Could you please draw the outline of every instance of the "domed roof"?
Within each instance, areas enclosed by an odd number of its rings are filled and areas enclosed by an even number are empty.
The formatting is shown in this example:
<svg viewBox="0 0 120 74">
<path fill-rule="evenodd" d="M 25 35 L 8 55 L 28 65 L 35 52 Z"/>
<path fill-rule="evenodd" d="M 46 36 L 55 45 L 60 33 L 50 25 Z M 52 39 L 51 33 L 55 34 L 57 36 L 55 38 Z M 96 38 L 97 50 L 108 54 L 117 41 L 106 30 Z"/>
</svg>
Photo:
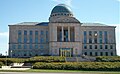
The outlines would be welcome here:
<svg viewBox="0 0 120 74">
<path fill-rule="evenodd" d="M 56 6 L 55 6 L 52 11 L 51 14 L 59 13 L 63 13 L 72 14 L 71 9 L 69 8 L 70 7 L 64 4 L 60 4 Z"/>
</svg>

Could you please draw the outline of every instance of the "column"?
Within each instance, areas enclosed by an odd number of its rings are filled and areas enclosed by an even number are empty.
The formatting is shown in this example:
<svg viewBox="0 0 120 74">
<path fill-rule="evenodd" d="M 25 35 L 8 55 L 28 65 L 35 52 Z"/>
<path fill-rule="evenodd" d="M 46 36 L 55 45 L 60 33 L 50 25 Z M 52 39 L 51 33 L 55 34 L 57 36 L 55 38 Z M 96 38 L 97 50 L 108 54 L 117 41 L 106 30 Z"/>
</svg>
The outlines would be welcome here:
<svg viewBox="0 0 120 74">
<path fill-rule="evenodd" d="M 70 41 L 70 27 L 68 27 L 68 41 Z"/>
<path fill-rule="evenodd" d="M 64 27 L 62 25 L 62 41 L 64 41 Z"/>
</svg>

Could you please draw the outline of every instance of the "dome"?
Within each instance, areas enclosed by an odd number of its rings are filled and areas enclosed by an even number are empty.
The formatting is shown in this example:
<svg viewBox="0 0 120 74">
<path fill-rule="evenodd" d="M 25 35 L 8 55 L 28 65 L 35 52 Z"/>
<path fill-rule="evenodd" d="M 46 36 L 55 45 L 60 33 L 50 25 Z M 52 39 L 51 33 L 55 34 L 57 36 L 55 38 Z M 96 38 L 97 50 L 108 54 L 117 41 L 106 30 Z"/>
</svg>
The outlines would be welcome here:
<svg viewBox="0 0 120 74">
<path fill-rule="evenodd" d="M 64 4 L 58 4 L 60 5 L 55 6 L 52 11 L 51 13 L 51 17 L 52 16 L 60 15 L 58 16 L 62 15 L 67 16 L 65 15 L 69 16 L 73 16 L 73 15 L 70 8 L 68 8 L 70 7 Z"/>
</svg>

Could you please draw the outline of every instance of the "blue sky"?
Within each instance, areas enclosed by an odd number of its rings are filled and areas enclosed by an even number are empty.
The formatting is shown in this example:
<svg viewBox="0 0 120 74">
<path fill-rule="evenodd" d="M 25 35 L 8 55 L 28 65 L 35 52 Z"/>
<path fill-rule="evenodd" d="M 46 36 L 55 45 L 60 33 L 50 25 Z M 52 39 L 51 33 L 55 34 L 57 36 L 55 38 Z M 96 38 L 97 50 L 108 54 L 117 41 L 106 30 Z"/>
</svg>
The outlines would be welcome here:
<svg viewBox="0 0 120 74">
<path fill-rule="evenodd" d="M 6 52 L 8 49 L 9 35 L 8 31 L 9 31 L 8 25 L 13 24 L 19 23 L 22 22 L 39 22 L 48 21 L 49 16 L 51 12 L 52 8 L 58 4 L 64 3 L 65 4 L 69 5 L 71 8 L 75 17 L 81 22 L 84 23 L 88 22 L 91 23 L 100 23 L 110 25 L 117 26 L 116 31 L 117 50 L 117 54 L 120 55 L 120 21 L 120 0 L 0 0 L 0 53 L 5 54 L 5 50 Z"/>
</svg>

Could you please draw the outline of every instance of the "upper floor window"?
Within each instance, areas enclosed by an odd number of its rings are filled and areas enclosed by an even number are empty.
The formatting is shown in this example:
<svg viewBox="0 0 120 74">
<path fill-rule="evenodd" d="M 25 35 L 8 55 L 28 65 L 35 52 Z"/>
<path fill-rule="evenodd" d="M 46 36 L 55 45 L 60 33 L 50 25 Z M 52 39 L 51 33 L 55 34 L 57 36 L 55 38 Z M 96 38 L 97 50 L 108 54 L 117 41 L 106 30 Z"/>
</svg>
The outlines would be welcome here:
<svg viewBox="0 0 120 74">
<path fill-rule="evenodd" d="M 95 45 L 95 49 L 97 49 L 97 45 Z"/>
<path fill-rule="evenodd" d="M 22 34 L 21 30 L 18 30 L 18 35 L 22 35 Z"/>
<path fill-rule="evenodd" d="M 88 32 L 84 31 L 84 43 L 87 43 L 87 33 Z"/>
<path fill-rule="evenodd" d="M 25 35 L 27 35 L 27 31 L 25 29 L 24 34 Z"/>
<path fill-rule="evenodd" d="M 89 31 L 89 36 L 92 36 L 92 31 Z"/>
<path fill-rule="evenodd" d="M 107 31 L 104 31 L 104 42 L 107 43 L 108 43 L 107 36 Z"/>
<path fill-rule="evenodd" d="M 32 44 L 30 44 L 29 47 L 29 49 L 32 49 Z"/>
<path fill-rule="evenodd" d="M 39 35 L 44 35 L 44 31 L 42 30 L 41 29 L 41 34 Z"/>
<path fill-rule="evenodd" d="M 27 49 L 27 45 L 25 43 L 24 45 L 24 49 Z"/>
<path fill-rule="evenodd" d="M 97 37 L 98 36 L 97 31 L 94 31 L 94 36 Z"/>
<path fill-rule="evenodd" d="M 110 45 L 110 49 L 113 49 L 113 45 Z"/>
<path fill-rule="evenodd" d="M 13 44 L 12 47 L 12 49 L 16 49 L 16 45 Z"/>
<path fill-rule="evenodd" d="M 35 49 L 38 49 L 38 45 L 35 45 Z"/>
<path fill-rule="evenodd" d="M 40 43 L 43 43 L 44 41 L 44 39 L 42 38 L 40 38 Z"/>
<path fill-rule="evenodd" d="M 100 49 L 103 49 L 102 45 L 100 45 Z"/>
<path fill-rule="evenodd" d="M 105 45 L 105 49 L 108 49 L 108 47 L 109 46 Z"/>
<path fill-rule="evenodd" d="M 38 31 L 35 31 L 35 35 L 38 35 Z"/>
<path fill-rule="evenodd" d="M 28 34 L 33 35 L 33 31 L 29 31 L 31 32 Z"/>
<path fill-rule="evenodd" d="M 87 45 L 84 45 L 84 49 L 87 49 Z"/>
<path fill-rule="evenodd" d="M 89 49 L 92 49 L 92 45 L 89 45 Z"/>
<path fill-rule="evenodd" d="M 20 44 L 18 45 L 18 49 L 21 49 L 22 48 Z"/>
<path fill-rule="evenodd" d="M 89 43 L 92 43 L 92 38 L 89 38 Z"/>
</svg>

